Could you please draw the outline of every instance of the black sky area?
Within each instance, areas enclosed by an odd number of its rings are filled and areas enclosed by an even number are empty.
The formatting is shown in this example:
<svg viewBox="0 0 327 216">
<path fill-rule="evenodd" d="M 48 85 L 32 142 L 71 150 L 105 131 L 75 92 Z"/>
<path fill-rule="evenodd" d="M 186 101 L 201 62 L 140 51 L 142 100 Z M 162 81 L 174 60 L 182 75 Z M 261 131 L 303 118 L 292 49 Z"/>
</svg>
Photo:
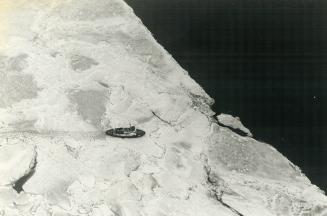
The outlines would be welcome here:
<svg viewBox="0 0 327 216">
<path fill-rule="evenodd" d="M 327 1 L 321 0 L 126 0 L 154 36 L 207 92 L 216 102 L 213 108 L 217 113 L 227 113 L 239 116 L 244 124 L 253 132 L 255 137 L 271 144 L 302 169 L 305 174 L 317 185 L 327 192 L 327 117 L 326 113 L 327 87 L 327 18 Z"/>
</svg>

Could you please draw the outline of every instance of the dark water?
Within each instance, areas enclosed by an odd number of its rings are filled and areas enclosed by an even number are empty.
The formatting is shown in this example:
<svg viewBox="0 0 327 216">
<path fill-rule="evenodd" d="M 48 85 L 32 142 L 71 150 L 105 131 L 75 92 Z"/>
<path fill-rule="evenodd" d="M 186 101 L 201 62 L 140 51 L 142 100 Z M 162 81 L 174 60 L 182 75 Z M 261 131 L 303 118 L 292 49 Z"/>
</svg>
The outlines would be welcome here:
<svg viewBox="0 0 327 216">
<path fill-rule="evenodd" d="M 318 0 L 164 0 L 127 0 L 127 3 L 133 7 L 136 13 L 157 39 L 208 93 L 216 102 L 213 108 L 218 113 L 222 112 L 240 116 L 244 124 L 252 130 L 256 138 L 270 143 L 301 168 L 310 179 L 323 190 L 327 191 L 327 117 L 326 113 L 327 87 L 327 1 Z"/>
</svg>

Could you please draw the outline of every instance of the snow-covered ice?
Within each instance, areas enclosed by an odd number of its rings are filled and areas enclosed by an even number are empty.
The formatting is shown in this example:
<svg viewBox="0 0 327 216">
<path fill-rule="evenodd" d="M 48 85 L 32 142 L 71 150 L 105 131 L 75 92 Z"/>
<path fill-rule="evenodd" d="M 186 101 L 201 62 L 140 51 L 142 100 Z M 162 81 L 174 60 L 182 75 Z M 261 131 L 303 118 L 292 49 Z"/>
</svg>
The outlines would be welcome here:
<svg viewBox="0 0 327 216">
<path fill-rule="evenodd" d="M 214 101 L 204 91 L 153 38 L 151 34 L 134 14 L 132 9 L 121 0 L 19 0 L 15 1 L 1 0 L 0 9 L 1 26 L 0 51 L 0 216 L 7 216 L 156 216 L 218 216 L 312 215 L 327 215 L 327 198 L 319 188 L 313 185 L 298 168 L 271 146 L 249 137 L 243 137 L 218 124 L 210 107 Z M 105 136 L 104 131 L 116 127 L 128 127 L 133 124 L 146 132 L 145 136 L 135 139 L 123 139 Z M 244 130 L 250 134 L 242 124 L 234 119 L 229 126 Z M 23 191 L 19 192 L 15 186 L 26 174 L 30 176 L 21 186 Z"/>
</svg>

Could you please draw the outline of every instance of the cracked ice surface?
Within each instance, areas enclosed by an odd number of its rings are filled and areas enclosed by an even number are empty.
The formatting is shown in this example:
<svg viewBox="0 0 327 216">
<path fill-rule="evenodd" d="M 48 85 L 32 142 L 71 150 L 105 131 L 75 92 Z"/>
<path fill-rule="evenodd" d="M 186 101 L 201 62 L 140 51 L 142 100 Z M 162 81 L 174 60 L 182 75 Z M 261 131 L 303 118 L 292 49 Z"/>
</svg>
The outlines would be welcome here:
<svg viewBox="0 0 327 216">
<path fill-rule="evenodd" d="M 327 215 L 327 199 L 320 190 L 307 179 L 298 168 L 269 145 L 247 137 L 243 137 L 217 124 L 210 108 L 213 101 L 154 39 L 129 7 L 122 0 L 96 0 L 46 1 L 32 0 L 10 3 L 5 20 L 10 27 L 7 33 L 7 47 L 1 47 L 0 59 L 0 215 L 13 216 L 23 215 L 54 216 L 119 216 L 218 215 L 222 216 L 245 215 L 253 216 L 276 215 Z M 133 124 L 146 131 L 146 136 L 136 139 L 122 139 L 105 136 L 103 130 L 113 127 L 128 126 Z M 33 174 L 22 186 L 22 193 L 13 190 L 13 184 L 33 170 Z"/>
</svg>

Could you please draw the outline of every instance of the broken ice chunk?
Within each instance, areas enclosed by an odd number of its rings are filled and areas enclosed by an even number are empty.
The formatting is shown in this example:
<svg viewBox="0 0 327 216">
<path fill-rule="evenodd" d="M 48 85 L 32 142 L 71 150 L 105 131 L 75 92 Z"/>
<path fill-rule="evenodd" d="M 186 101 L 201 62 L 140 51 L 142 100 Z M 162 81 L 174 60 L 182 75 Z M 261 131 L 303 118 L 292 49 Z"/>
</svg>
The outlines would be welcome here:
<svg viewBox="0 0 327 216">
<path fill-rule="evenodd" d="M 33 168 L 36 162 L 36 152 L 34 148 L 21 145 L 13 145 L 11 146 L 2 146 L 0 149 L 0 186 L 8 186 L 15 185 L 15 182 L 19 180 L 22 177 L 28 174 Z"/>
<path fill-rule="evenodd" d="M 223 114 L 217 115 L 217 118 L 218 122 L 224 126 L 228 127 L 235 130 L 239 130 L 245 133 L 247 137 L 248 136 L 251 137 L 253 136 L 249 129 L 244 126 L 240 120 L 240 118 L 239 117 L 235 117 L 231 115 L 221 113 Z"/>
</svg>

